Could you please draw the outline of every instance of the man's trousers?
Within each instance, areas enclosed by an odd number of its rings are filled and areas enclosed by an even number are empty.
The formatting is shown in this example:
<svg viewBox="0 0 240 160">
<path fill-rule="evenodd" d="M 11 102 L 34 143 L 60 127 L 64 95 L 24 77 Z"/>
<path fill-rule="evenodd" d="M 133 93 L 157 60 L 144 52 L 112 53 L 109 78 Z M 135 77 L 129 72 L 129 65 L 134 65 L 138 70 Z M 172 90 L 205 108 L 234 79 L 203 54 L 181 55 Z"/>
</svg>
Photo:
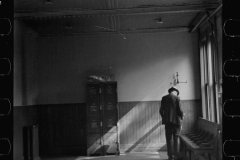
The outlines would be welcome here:
<svg viewBox="0 0 240 160">
<path fill-rule="evenodd" d="M 166 141 L 167 143 L 168 156 L 171 157 L 174 155 L 176 157 L 180 156 L 179 155 L 179 145 L 180 147 L 179 140 L 179 134 L 181 129 L 181 125 L 179 125 L 169 122 L 171 123 L 166 123 L 165 126 Z M 173 139 L 173 142 L 172 141 Z M 172 145 L 173 144 L 173 147 Z"/>
</svg>

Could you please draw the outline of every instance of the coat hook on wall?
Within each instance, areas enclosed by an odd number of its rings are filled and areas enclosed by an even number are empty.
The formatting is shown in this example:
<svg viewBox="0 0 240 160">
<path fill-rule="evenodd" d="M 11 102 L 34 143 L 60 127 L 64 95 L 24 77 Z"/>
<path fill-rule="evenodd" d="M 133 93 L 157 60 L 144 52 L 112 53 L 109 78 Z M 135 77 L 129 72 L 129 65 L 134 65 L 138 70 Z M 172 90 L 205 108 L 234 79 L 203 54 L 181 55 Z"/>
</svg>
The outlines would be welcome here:
<svg viewBox="0 0 240 160">
<path fill-rule="evenodd" d="M 179 76 L 177 71 L 176 77 L 177 75 L 177 80 L 176 78 L 177 84 L 180 83 L 187 83 L 187 81 L 185 82 L 179 82 L 178 76 Z"/>
</svg>

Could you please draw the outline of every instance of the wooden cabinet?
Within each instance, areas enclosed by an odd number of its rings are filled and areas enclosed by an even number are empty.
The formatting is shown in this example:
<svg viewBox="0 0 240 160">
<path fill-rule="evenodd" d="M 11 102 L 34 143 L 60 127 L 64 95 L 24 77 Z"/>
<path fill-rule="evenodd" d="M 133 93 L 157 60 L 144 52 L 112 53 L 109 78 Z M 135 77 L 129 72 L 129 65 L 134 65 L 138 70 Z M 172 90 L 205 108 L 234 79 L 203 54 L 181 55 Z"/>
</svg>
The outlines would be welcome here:
<svg viewBox="0 0 240 160">
<path fill-rule="evenodd" d="M 87 125 L 86 129 L 87 141 L 87 155 L 98 155 L 115 154 L 119 154 L 118 139 L 118 129 L 117 125 L 118 121 L 117 93 L 117 82 L 87 82 L 86 85 L 86 108 L 87 106 L 86 113 L 86 121 Z"/>
</svg>

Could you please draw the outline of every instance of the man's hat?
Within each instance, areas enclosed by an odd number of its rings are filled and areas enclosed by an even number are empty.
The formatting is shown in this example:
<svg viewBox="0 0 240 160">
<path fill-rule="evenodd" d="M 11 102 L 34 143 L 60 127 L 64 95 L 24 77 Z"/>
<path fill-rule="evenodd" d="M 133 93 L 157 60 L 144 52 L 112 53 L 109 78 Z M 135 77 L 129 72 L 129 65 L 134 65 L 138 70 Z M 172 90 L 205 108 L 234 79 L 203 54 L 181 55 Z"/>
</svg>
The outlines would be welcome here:
<svg viewBox="0 0 240 160">
<path fill-rule="evenodd" d="M 173 86 L 174 87 L 169 88 L 168 93 L 171 93 L 172 91 L 176 91 L 178 96 L 179 94 L 179 89 L 178 91 L 177 87 Z"/>
</svg>

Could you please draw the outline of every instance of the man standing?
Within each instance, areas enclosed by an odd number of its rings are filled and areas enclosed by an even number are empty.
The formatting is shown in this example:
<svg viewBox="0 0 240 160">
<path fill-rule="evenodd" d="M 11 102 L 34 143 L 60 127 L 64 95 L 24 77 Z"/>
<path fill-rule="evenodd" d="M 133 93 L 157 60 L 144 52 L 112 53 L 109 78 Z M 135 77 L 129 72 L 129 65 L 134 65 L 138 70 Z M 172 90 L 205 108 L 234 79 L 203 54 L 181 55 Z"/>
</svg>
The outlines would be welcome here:
<svg viewBox="0 0 240 160">
<path fill-rule="evenodd" d="M 165 130 L 167 146 L 168 152 L 167 152 L 169 159 L 170 160 L 172 160 L 174 155 L 174 159 L 178 159 L 179 157 L 179 136 L 178 136 L 180 132 L 183 118 L 184 114 L 181 108 L 181 104 L 179 96 L 178 98 L 179 93 L 178 89 L 174 86 L 168 90 L 168 92 L 169 94 L 162 97 L 161 106 L 159 111 L 162 118 L 162 124 L 165 124 Z M 172 150 L 172 138 L 173 136 L 174 148 L 174 153 Z"/>
</svg>

